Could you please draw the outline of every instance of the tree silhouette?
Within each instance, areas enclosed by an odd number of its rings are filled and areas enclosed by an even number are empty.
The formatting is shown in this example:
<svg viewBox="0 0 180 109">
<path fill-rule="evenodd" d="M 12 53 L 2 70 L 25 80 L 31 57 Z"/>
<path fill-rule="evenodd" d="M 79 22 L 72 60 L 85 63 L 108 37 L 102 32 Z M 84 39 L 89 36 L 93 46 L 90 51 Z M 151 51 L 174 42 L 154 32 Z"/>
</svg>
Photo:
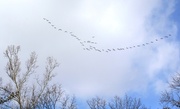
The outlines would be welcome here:
<svg viewBox="0 0 180 109">
<path fill-rule="evenodd" d="M 11 45 L 12 46 L 8 46 L 4 54 L 8 61 L 7 60 L 6 70 L 5 68 L 6 73 L 8 76 L 10 81 L 8 84 L 4 85 L 0 84 L 0 108 L 9 108 L 30 109 L 54 109 L 59 107 L 63 107 L 63 109 L 76 109 L 76 102 L 75 97 L 70 97 L 62 90 L 61 85 L 55 84 L 50 84 L 50 83 L 52 79 L 55 75 L 53 72 L 55 68 L 59 66 L 59 65 L 56 60 L 52 57 L 48 57 L 46 63 L 45 72 L 41 73 L 42 77 L 42 79 L 38 78 L 38 76 L 36 75 L 34 80 L 29 81 L 29 79 L 33 79 L 33 75 L 38 73 L 36 71 L 36 70 L 38 66 L 36 64 L 37 60 L 37 56 L 35 52 L 32 52 L 29 59 L 26 62 L 25 66 L 25 70 L 21 71 L 21 62 L 19 57 L 20 47 L 21 46 L 17 46 Z"/>
<path fill-rule="evenodd" d="M 110 101 L 109 102 L 102 98 L 98 97 L 93 98 L 89 100 L 87 100 L 88 106 L 89 104 L 90 109 L 149 109 L 142 104 L 140 99 L 134 98 L 126 95 L 124 96 L 126 97 L 122 98 L 118 96 L 116 96 Z"/>
<path fill-rule="evenodd" d="M 172 78 L 172 79 L 169 83 L 169 90 L 166 90 L 161 94 L 160 103 L 162 103 L 163 107 L 166 108 L 173 107 L 180 108 L 180 73 L 176 73 Z"/>
</svg>

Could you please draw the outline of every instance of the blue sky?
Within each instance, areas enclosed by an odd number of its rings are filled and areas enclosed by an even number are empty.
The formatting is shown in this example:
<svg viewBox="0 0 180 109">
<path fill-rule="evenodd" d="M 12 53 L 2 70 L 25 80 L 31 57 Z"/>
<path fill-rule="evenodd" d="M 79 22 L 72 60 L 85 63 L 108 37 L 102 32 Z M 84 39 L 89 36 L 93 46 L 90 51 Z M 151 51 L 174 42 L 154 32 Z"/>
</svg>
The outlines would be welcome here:
<svg viewBox="0 0 180 109">
<path fill-rule="evenodd" d="M 180 2 L 178 1 L 176 1 L 175 10 L 173 14 L 172 12 L 171 19 L 175 21 L 178 28 L 180 28 L 180 20 L 179 22 L 180 16 L 179 17 L 180 13 L 180 6 L 179 8 Z M 178 36 L 180 33 L 180 31 L 177 31 Z M 177 40 L 180 40 L 180 37 L 177 37 Z"/>
<path fill-rule="evenodd" d="M 51 56 L 57 59 L 61 66 L 55 71 L 58 75 L 54 78 L 53 82 L 62 84 L 67 93 L 76 95 L 78 101 L 84 101 L 97 95 L 101 97 L 109 99 L 115 95 L 124 96 L 124 94 L 129 94 L 136 97 L 140 97 L 145 104 L 153 109 L 159 107 L 159 96 L 162 91 L 167 88 L 167 82 L 174 73 L 180 71 L 180 49 L 179 45 L 180 39 L 179 35 L 180 21 L 179 22 L 180 8 L 179 9 L 180 2 L 177 0 L 139 0 L 135 1 L 127 0 L 126 1 L 120 0 L 75 0 L 77 1 L 69 0 L 13 0 L 0 0 L 0 56 L 3 57 L 3 52 L 8 45 L 20 45 L 22 49 L 20 54 L 22 61 L 25 61 L 31 51 L 36 51 L 38 55 L 38 64 L 42 67 L 39 67 L 38 72 L 43 70 L 46 57 Z M 0 62 L 5 66 L 0 66 L 0 71 L 3 72 L 6 64 L 6 60 L 1 58 Z M 6 79 L 6 75 L 1 73 L 0 76 Z M 166 38 L 169 34 L 172 35 Z M 125 50 L 119 50 L 123 48 Z"/>
</svg>

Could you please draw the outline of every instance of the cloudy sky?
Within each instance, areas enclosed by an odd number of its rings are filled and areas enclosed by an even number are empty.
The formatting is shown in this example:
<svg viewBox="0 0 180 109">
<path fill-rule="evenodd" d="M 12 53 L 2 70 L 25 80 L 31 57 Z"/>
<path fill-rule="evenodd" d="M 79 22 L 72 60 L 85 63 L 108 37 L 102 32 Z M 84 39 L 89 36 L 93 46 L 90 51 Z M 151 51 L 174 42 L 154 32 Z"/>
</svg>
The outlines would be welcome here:
<svg viewBox="0 0 180 109">
<path fill-rule="evenodd" d="M 180 12 L 179 6 L 180 4 L 178 0 L 0 0 L 0 64 L 0 76 L 5 78 L 4 68 L 6 64 L 3 54 L 8 45 L 21 45 L 21 58 L 24 62 L 33 50 L 38 54 L 39 73 L 44 67 L 45 57 L 52 56 L 57 59 L 61 66 L 54 71 L 58 74 L 57 75 L 52 82 L 61 83 L 64 89 L 71 94 L 75 94 L 78 100 L 83 100 L 97 95 L 106 98 L 116 95 L 122 96 L 126 93 L 134 96 L 135 97 L 141 97 L 143 101 L 147 106 L 155 108 L 159 107 L 159 96 L 162 90 L 166 89 L 167 82 L 174 73 L 180 71 L 180 34 L 179 30 L 180 26 L 179 16 Z"/>
</svg>

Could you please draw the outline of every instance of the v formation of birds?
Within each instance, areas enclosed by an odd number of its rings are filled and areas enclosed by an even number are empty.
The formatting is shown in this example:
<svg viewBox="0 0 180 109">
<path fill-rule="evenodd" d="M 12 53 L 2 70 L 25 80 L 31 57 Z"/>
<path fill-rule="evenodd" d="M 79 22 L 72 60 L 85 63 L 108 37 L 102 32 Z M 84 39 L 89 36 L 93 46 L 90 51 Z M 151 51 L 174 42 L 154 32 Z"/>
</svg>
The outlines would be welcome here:
<svg viewBox="0 0 180 109">
<path fill-rule="evenodd" d="M 99 43 L 93 41 L 87 40 L 83 40 L 76 35 L 72 32 L 66 30 L 60 29 L 62 28 L 57 28 L 53 23 L 52 25 L 51 21 L 45 18 L 42 19 L 44 20 L 55 29 L 61 32 L 63 32 L 70 35 L 70 36 L 78 41 L 81 46 L 82 46 L 83 50 L 91 51 L 104 52 L 109 53 L 107 52 L 118 51 L 122 51 L 130 49 L 137 48 L 149 45 L 157 42 L 166 38 L 168 38 L 172 35 L 171 34 L 158 38 L 157 38 L 154 40 L 141 44 L 139 44 L 131 46 L 122 47 L 112 48 L 113 49 L 108 48 L 104 49 L 98 48 L 95 46 Z M 92 36 L 92 38 L 95 38 L 95 36 Z"/>
</svg>

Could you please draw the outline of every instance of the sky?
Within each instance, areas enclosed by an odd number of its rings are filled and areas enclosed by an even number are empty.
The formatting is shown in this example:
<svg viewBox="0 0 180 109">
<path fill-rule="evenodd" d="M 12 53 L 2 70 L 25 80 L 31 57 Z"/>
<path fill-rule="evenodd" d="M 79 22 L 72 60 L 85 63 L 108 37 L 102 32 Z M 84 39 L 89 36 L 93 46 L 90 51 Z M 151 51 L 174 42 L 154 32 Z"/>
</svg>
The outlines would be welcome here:
<svg viewBox="0 0 180 109">
<path fill-rule="evenodd" d="M 167 88 L 167 81 L 170 80 L 171 76 L 180 71 L 180 34 L 179 30 L 180 26 L 180 10 L 179 6 L 180 2 L 177 0 L 106 0 L 0 0 L 0 64 L 0 76 L 5 80 L 6 76 L 4 72 L 4 68 L 7 61 L 4 57 L 3 53 L 8 45 L 21 45 L 21 52 L 20 54 L 23 64 L 33 50 L 38 54 L 38 61 L 39 67 L 37 72 L 42 72 L 45 64 L 46 57 L 53 56 L 61 65 L 54 71 L 57 75 L 52 82 L 62 84 L 62 87 L 70 94 L 74 94 L 79 101 L 86 100 L 95 96 L 98 96 L 109 99 L 116 95 L 121 96 L 128 94 L 136 97 L 140 97 L 146 106 L 154 108 L 159 108 L 159 97 L 161 92 Z"/>
</svg>

